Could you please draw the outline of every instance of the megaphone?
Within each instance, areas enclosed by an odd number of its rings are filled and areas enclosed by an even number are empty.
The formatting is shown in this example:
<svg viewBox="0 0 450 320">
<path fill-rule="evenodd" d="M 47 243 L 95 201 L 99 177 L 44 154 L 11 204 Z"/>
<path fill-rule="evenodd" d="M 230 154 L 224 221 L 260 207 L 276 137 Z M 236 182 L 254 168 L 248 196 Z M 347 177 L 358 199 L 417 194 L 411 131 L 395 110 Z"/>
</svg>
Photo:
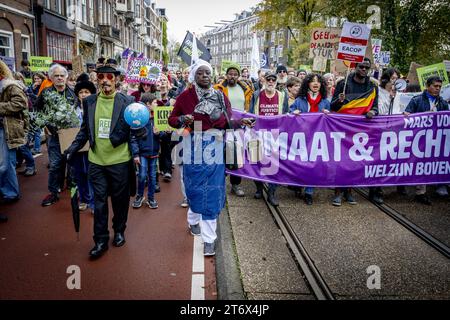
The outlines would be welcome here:
<svg viewBox="0 0 450 320">
<path fill-rule="evenodd" d="M 394 87 L 396 91 L 403 91 L 405 90 L 407 86 L 407 82 L 403 79 L 397 79 L 394 83 Z"/>
</svg>

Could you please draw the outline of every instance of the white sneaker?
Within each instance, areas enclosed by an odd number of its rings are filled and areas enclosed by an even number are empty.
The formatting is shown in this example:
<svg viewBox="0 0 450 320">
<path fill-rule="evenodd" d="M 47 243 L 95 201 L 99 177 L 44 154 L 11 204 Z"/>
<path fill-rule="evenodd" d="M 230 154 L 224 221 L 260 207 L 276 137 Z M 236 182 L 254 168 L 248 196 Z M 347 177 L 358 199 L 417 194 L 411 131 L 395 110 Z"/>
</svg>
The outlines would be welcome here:
<svg viewBox="0 0 450 320">
<path fill-rule="evenodd" d="M 444 197 L 448 196 L 449 195 L 447 189 L 448 188 L 444 185 L 439 186 L 436 190 L 436 192 L 439 196 Z"/>
</svg>

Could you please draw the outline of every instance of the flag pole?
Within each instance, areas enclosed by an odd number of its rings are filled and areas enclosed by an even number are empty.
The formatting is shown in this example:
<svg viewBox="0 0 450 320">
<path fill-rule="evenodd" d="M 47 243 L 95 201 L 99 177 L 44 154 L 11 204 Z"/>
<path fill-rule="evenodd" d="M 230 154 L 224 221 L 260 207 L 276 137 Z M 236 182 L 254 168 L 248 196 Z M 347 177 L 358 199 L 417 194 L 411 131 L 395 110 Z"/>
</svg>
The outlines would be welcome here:
<svg viewBox="0 0 450 320">
<path fill-rule="evenodd" d="M 344 84 L 343 93 L 345 97 L 345 92 L 348 78 L 350 70 L 351 62 L 348 66 L 346 75 Z"/>
</svg>

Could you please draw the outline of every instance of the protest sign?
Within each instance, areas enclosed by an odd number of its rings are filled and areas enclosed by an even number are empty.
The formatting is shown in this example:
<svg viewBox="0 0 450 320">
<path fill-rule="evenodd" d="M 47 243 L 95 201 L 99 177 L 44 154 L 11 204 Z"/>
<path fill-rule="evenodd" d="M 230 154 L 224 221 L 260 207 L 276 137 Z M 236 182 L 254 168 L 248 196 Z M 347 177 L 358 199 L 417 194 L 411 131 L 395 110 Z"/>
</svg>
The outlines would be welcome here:
<svg viewBox="0 0 450 320">
<path fill-rule="evenodd" d="M 162 62 L 154 60 L 147 58 L 134 58 L 129 61 L 127 71 L 125 77 L 125 81 L 129 83 L 138 83 L 140 82 L 150 84 L 155 84 L 159 79 L 162 72 Z"/>
<path fill-rule="evenodd" d="M 372 39 L 371 42 L 372 46 L 373 62 L 373 63 L 378 64 L 380 64 L 381 56 L 381 50 L 382 40 L 380 39 Z"/>
<path fill-rule="evenodd" d="M 2 60 L 8 67 L 12 72 L 15 72 L 15 59 L 14 57 L 10 57 L 0 56 L 0 60 Z"/>
<path fill-rule="evenodd" d="M 339 43 L 340 35 L 343 29 L 335 28 L 314 28 L 311 32 L 311 38 L 310 45 L 309 58 L 321 57 L 326 59 L 333 60 L 336 58 L 336 53 L 339 47 Z"/>
<path fill-rule="evenodd" d="M 408 75 L 407 78 L 409 85 L 419 85 L 419 81 L 417 73 L 417 68 L 419 68 L 423 66 L 414 62 L 411 62 Z"/>
<path fill-rule="evenodd" d="M 415 95 L 421 94 L 421 92 L 403 93 L 405 92 L 397 92 L 393 102 L 392 113 L 393 114 L 402 114 L 411 100 Z"/>
<path fill-rule="evenodd" d="M 226 171 L 230 174 L 265 182 L 288 185 L 323 187 L 386 186 L 393 185 L 450 184 L 450 111 L 405 116 L 399 115 L 374 117 L 369 123 L 365 117 L 335 114 L 306 113 L 299 116 L 289 115 L 264 117 L 252 116 L 257 118 L 254 130 L 236 130 L 235 134 L 244 154 L 245 163 L 243 168 L 233 171 Z M 249 144 L 255 140 L 260 141 L 251 145 L 260 145 L 260 153 L 249 149 Z M 233 119 L 249 116 L 233 109 Z M 257 161 L 251 158 L 252 153 L 261 155 Z"/>
<path fill-rule="evenodd" d="M 83 57 L 82 55 L 78 55 L 74 57 L 72 61 L 72 69 L 75 73 L 76 74 L 80 74 L 84 72 L 83 68 L 84 64 Z"/>
<path fill-rule="evenodd" d="M 189 32 L 188 31 L 181 45 L 177 55 L 188 65 L 191 65 L 192 50 L 193 34 Z M 199 58 L 209 62 L 212 58 L 211 55 L 208 50 L 203 43 L 196 39 L 197 49 Z"/>
<path fill-rule="evenodd" d="M 176 130 L 168 124 L 168 119 L 173 109 L 173 106 L 167 107 L 169 106 L 159 106 L 154 109 L 154 124 L 156 128 L 160 131 L 171 131 Z"/>
<path fill-rule="evenodd" d="M 43 72 L 47 72 L 51 65 L 53 61 L 53 57 L 35 56 L 30 56 L 30 63 L 31 71 L 34 72 L 39 72 L 39 71 Z"/>
<path fill-rule="evenodd" d="M 328 60 L 325 58 L 318 56 L 314 58 L 313 62 L 313 66 L 312 70 L 315 71 L 325 72 L 326 71 L 327 63 Z"/>
<path fill-rule="evenodd" d="M 444 85 L 441 89 L 440 95 L 444 100 L 449 101 L 450 101 L 450 84 L 446 84 L 448 85 Z"/>
<path fill-rule="evenodd" d="M 380 65 L 385 66 L 390 64 L 390 51 L 381 51 L 380 54 Z"/>
<path fill-rule="evenodd" d="M 167 66 L 169 71 L 173 71 L 175 72 L 179 70 L 180 70 L 180 65 L 177 63 L 168 63 L 168 65 Z"/>
<path fill-rule="evenodd" d="M 439 76 L 443 81 L 442 85 L 445 85 L 449 83 L 445 65 L 442 61 L 442 63 L 435 64 L 423 67 L 417 69 L 418 80 L 422 90 L 426 89 L 426 81 L 429 77 L 434 76 Z"/>
<path fill-rule="evenodd" d="M 339 43 L 339 46 L 337 54 L 337 59 L 342 60 L 353 62 L 362 62 L 365 56 L 369 38 L 370 36 L 370 28 L 368 25 L 348 22 L 345 22 L 342 31 Z"/>
</svg>

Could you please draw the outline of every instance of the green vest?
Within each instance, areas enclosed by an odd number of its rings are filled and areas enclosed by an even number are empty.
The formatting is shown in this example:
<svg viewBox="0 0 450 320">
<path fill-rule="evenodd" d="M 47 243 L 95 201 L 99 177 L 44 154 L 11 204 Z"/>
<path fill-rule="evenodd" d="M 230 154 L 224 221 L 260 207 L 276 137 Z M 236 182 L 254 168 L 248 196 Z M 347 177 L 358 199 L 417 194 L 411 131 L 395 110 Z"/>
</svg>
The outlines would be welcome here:
<svg viewBox="0 0 450 320">
<path fill-rule="evenodd" d="M 109 136 L 111 129 L 112 117 L 114 106 L 114 100 L 115 94 L 111 96 L 106 96 L 102 94 L 99 94 L 97 100 L 95 115 L 95 137 L 94 135 L 95 143 L 95 148 L 89 150 L 88 157 L 89 161 L 97 165 L 106 166 L 127 162 L 131 159 L 131 155 L 128 143 L 126 142 L 114 148 L 110 141 Z"/>
</svg>

